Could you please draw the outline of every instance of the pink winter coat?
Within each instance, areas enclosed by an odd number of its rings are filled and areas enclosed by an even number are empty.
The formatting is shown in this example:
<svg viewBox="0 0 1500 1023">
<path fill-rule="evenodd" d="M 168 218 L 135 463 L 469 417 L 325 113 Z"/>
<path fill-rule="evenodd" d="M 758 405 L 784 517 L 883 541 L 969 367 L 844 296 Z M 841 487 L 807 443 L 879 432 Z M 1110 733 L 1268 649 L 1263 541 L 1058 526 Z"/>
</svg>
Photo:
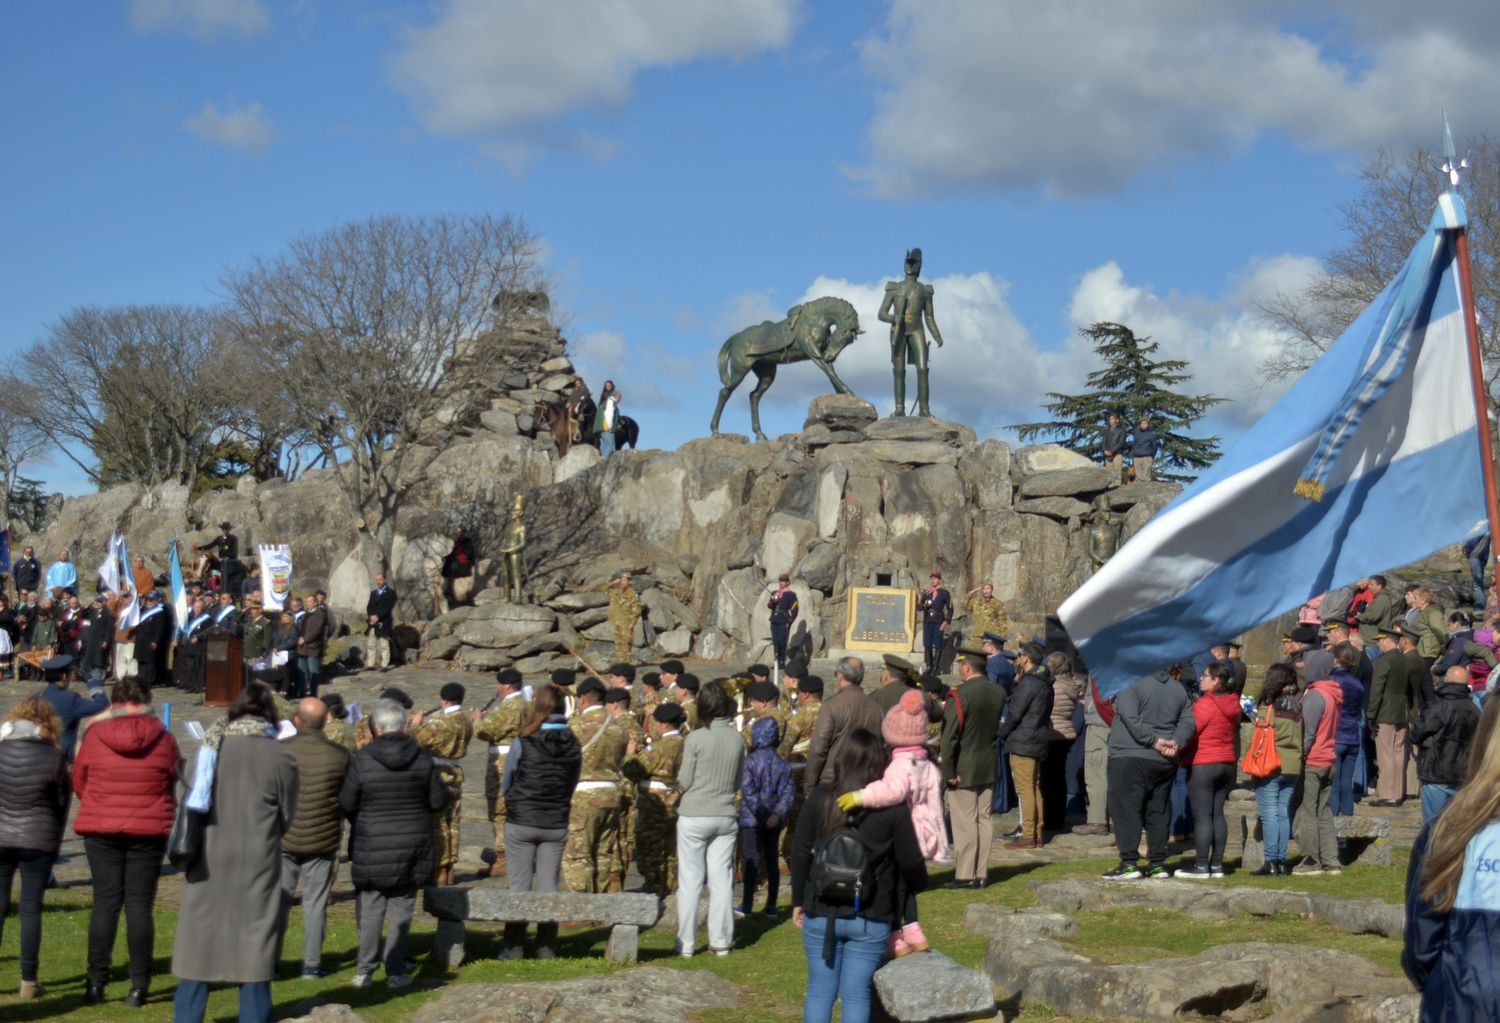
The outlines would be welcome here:
<svg viewBox="0 0 1500 1023">
<path fill-rule="evenodd" d="M 941 863 L 951 862 L 944 823 L 939 767 L 929 758 L 927 747 L 911 746 L 893 749 L 891 762 L 882 778 L 864 787 L 860 793 L 863 805 L 872 808 L 882 808 L 905 803 L 909 805 L 913 827 L 924 859 Z"/>
</svg>

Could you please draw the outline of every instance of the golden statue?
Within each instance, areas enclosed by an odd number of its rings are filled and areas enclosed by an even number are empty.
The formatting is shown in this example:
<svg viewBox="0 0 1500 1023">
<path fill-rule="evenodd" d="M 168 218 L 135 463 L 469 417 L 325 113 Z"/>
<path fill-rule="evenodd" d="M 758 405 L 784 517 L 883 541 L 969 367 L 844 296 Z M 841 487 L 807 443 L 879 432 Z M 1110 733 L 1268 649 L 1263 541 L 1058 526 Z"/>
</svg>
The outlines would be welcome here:
<svg viewBox="0 0 1500 1023">
<path fill-rule="evenodd" d="M 503 537 L 500 587 L 507 602 L 519 604 L 524 603 L 524 582 L 522 568 L 522 555 L 526 541 L 526 532 L 524 520 L 525 498 L 523 494 L 517 494 L 514 499 L 512 513 Z"/>
</svg>

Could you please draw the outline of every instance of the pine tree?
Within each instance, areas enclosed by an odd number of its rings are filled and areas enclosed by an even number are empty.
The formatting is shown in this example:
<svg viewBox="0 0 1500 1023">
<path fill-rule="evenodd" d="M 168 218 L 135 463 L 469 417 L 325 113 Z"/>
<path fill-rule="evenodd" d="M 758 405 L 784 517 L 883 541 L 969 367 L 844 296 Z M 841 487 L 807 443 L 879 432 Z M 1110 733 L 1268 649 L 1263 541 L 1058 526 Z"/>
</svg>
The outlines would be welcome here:
<svg viewBox="0 0 1500 1023">
<path fill-rule="evenodd" d="M 1112 322 L 1099 322 L 1081 330 L 1091 341 L 1104 366 L 1086 377 L 1090 392 L 1073 396 L 1049 391 L 1050 401 L 1042 405 L 1055 417 L 1050 421 L 1021 424 L 1016 427 L 1021 440 L 1052 439 L 1063 446 L 1093 458 L 1102 458 L 1102 446 L 1109 413 L 1118 413 L 1131 432 L 1144 416 L 1156 430 L 1161 444 L 1152 469 L 1155 479 L 1183 481 L 1213 463 L 1219 455 L 1218 437 L 1194 438 L 1186 433 L 1208 410 L 1226 399 L 1210 395 L 1189 396 L 1170 389 L 1186 380 L 1186 361 L 1151 359 L 1160 346 L 1149 338 L 1137 338 L 1128 327 Z"/>
</svg>

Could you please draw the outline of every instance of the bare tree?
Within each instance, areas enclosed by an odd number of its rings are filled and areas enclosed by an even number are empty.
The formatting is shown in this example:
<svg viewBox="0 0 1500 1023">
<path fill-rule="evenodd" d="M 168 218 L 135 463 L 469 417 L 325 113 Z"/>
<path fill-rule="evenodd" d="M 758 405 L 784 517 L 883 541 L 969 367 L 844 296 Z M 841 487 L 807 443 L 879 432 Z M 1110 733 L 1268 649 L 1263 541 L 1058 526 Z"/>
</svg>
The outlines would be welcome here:
<svg viewBox="0 0 1500 1023">
<path fill-rule="evenodd" d="M 535 286 L 538 244 L 525 225 L 511 217 L 475 216 L 384 216 L 295 240 L 284 254 L 229 273 L 224 281 L 244 340 L 271 374 L 270 398 L 278 403 L 287 428 L 318 450 L 333 467 L 358 533 L 362 555 L 371 566 L 389 567 L 397 514 L 407 488 L 417 481 L 457 428 L 489 398 L 496 366 L 485 354 L 486 331 L 506 309 L 495 297 Z"/>
<path fill-rule="evenodd" d="M 1336 220 L 1347 241 L 1324 258 L 1324 272 L 1299 294 L 1277 294 L 1260 309 L 1282 332 L 1286 342 L 1282 351 L 1268 360 L 1262 370 L 1270 378 L 1296 376 L 1306 369 L 1376 297 L 1401 268 L 1413 245 L 1428 226 L 1439 193 L 1447 187 L 1447 177 L 1437 169 L 1443 156 L 1429 148 L 1417 148 L 1400 157 L 1385 151 L 1370 161 L 1360 173 L 1364 184 L 1360 197 L 1339 206 Z M 1485 134 L 1474 140 L 1469 159 L 1478 170 L 1466 178 L 1461 189 L 1468 212 L 1473 287 L 1479 324 L 1495 324 L 1500 313 L 1500 279 L 1497 275 L 1497 248 L 1490 232 L 1500 221 L 1500 140 Z M 1500 344 L 1492 333 L 1482 339 L 1491 393 L 1500 375 Z"/>
<path fill-rule="evenodd" d="M 50 441 L 41 431 L 37 430 L 24 398 L 25 389 L 18 381 L 12 380 L 0 391 L 0 529 L 11 522 L 11 496 L 20 481 L 20 471 L 23 465 L 38 456 L 50 446 Z"/>
<path fill-rule="evenodd" d="M 200 307 L 164 306 L 82 307 L 69 312 L 49 328 L 46 338 L 31 348 L 13 373 L 29 382 L 24 396 L 16 400 L 29 423 L 100 486 L 129 480 L 151 485 L 171 480 L 191 484 L 205 467 L 216 431 L 224 424 L 235 387 L 222 359 L 227 338 L 219 315 Z"/>
</svg>

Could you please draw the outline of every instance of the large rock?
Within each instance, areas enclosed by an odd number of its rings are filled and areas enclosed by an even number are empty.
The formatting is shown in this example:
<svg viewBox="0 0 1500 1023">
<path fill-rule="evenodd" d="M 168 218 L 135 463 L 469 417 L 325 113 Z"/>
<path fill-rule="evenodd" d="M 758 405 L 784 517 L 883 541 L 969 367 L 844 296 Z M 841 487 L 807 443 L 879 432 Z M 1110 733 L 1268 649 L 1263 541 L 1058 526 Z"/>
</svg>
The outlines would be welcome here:
<svg viewBox="0 0 1500 1023">
<path fill-rule="evenodd" d="M 1119 512 L 1142 503 L 1151 506 L 1154 511 L 1163 507 L 1178 495 L 1182 489 L 1181 485 L 1171 482 L 1150 481 L 1146 482 L 1132 482 L 1107 491 L 1111 510 Z"/>
<path fill-rule="evenodd" d="M 465 646 L 498 649 L 510 647 L 532 637 L 552 631 L 557 621 L 556 613 L 544 607 L 503 603 L 498 603 L 476 607 L 455 632 Z"/>
<path fill-rule="evenodd" d="M 1017 501 L 1015 507 L 1016 511 L 1030 515 L 1042 515 L 1062 521 L 1079 518 L 1087 514 L 1089 510 L 1088 504 L 1075 498 L 1066 496 L 1049 496 L 1022 499 Z"/>
<path fill-rule="evenodd" d="M 816 397 L 810 403 L 803 429 L 821 425 L 832 431 L 848 431 L 863 432 L 864 428 L 878 421 L 878 414 L 873 404 L 853 394 L 830 394 Z"/>
<path fill-rule="evenodd" d="M 875 989 L 886 1012 L 898 1023 L 926 1023 L 930 1021 L 965 1020 L 993 1017 L 995 1006 L 993 985 L 988 977 L 976 970 L 961 965 L 940 952 L 931 950 L 892 960 L 874 974 Z"/>
<path fill-rule="evenodd" d="M 657 634 L 655 646 L 657 652 L 663 656 L 672 657 L 684 657 L 691 652 L 692 635 L 691 631 L 685 628 L 677 628 Z"/>
<path fill-rule="evenodd" d="M 561 483 L 579 475 L 603 461 L 603 458 L 597 449 L 587 444 L 578 444 L 570 447 L 558 462 L 554 470 L 555 481 Z"/>
<path fill-rule="evenodd" d="M 1011 468 L 1013 481 L 1019 482 L 1026 477 L 1037 473 L 1059 471 L 1096 465 L 1091 460 L 1082 455 L 1056 444 L 1024 446 L 1013 453 Z"/>
<path fill-rule="evenodd" d="M 350 1005 L 333 1003 L 314 1006 L 305 1013 L 286 1020 L 283 1023 L 365 1023 L 364 1017 L 355 1012 Z M 291 1011 L 300 1012 L 302 1006 L 294 1006 Z"/>
<path fill-rule="evenodd" d="M 974 444 L 976 437 L 971 427 L 930 417 L 914 416 L 885 418 L 865 428 L 865 435 L 872 440 L 939 442 L 958 447 L 966 447 Z"/>
<path fill-rule="evenodd" d="M 1013 484 L 1010 476 L 1011 454 L 1009 447 L 1001 441 L 989 439 L 967 449 L 959 463 L 959 472 L 969 489 L 972 501 L 982 511 L 996 511 L 1007 510 L 1012 506 Z"/>
<path fill-rule="evenodd" d="M 704 970 L 688 975 L 679 970 L 656 967 L 644 967 L 570 980 L 519 984 L 460 984 L 447 987 L 434 999 L 423 1005 L 410 1017 L 416 1023 L 558 1023 L 575 1020 L 591 1023 L 687 1023 L 714 1018 L 714 1010 L 724 1010 L 737 1005 L 735 990 L 728 982 Z"/>
<path fill-rule="evenodd" d="M 939 441 L 870 440 L 857 444 L 833 444 L 818 451 L 817 460 L 822 463 L 846 462 L 871 459 L 897 465 L 918 465 L 948 462 L 957 463 L 958 449 Z"/>
<path fill-rule="evenodd" d="M 800 555 L 818 532 L 816 524 L 809 520 L 780 512 L 770 515 L 763 533 L 759 563 L 772 581 L 781 571 L 789 571 Z"/>
<path fill-rule="evenodd" d="M 827 543 L 814 544 L 808 553 L 801 558 L 794 568 L 792 574 L 812 588 L 826 594 L 832 593 L 838 580 L 838 570 L 840 562 L 840 550 L 835 544 Z"/>
<path fill-rule="evenodd" d="M 552 922 L 585 921 L 646 927 L 655 925 L 660 909 L 659 900 L 653 895 L 642 893 L 618 893 L 605 896 L 584 893 L 513 891 L 499 882 L 489 881 L 466 885 L 430 886 L 423 889 L 423 905 L 426 912 L 440 919 L 470 921 L 509 921 Z"/>
<path fill-rule="evenodd" d="M 1094 493 L 1105 490 L 1115 479 L 1115 475 L 1108 467 L 1088 466 L 1061 470 L 1035 473 L 1023 479 L 1018 489 L 1019 496 L 1026 497 L 1070 496 Z"/>
</svg>

